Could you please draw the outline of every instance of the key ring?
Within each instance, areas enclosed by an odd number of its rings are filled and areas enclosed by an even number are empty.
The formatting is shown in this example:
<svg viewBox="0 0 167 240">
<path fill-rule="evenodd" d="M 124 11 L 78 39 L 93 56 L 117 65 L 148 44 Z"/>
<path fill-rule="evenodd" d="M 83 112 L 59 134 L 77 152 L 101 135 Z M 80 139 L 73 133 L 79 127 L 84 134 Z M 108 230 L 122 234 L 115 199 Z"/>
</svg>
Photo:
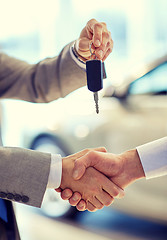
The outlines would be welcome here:
<svg viewBox="0 0 167 240">
<path fill-rule="evenodd" d="M 89 46 L 89 49 L 91 54 L 90 58 L 92 59 L 92 56 L 95 56 L 96 58 L 94 59 L 97 59 L 97 57 L 95 53 L 93 53 L 91 47 L 93 43 L 92 41 Z"/>
</svg>

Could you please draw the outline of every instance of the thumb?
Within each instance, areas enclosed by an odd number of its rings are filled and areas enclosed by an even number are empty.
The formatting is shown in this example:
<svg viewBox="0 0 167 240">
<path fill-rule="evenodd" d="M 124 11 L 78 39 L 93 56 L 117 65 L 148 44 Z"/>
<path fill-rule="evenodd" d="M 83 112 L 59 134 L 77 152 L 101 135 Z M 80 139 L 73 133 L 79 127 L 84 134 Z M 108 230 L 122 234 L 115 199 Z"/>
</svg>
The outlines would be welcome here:
<svg viewBox="0 0 167 240">
<path fill-rule="evenodd" d="M 76 40 L 75 44 L 75 48 L 78 54 L 84 58 L 87 59 L 91 58 L 90 57 L 90 52 L 89 48 L 90 44 L 90 40 L 88 38 L 84 37 L 82 38 L 78 38 L 80 39 Z"/>
<path fill-rule="evenodd" d="M 86 166 L 84 164 L 82 160 L 82 156 L 80 159 L 76 160 L 74 164 L 73 175 L 74 180 L 79 180 L 84 174 L 86 170 Z"/>
<path fill-rule="evenodd" d="M 86 154 L 76 160 L 75 160 L 74 164 L 73 173 L 73 177 L 75 180 L 79 180 L 84 174 L 86 170 L 86 168 L 91 167 L 89 166 L 93 167 L 98 163 L 99 159 L 99 154 L 102 153 L 106 153 L 106 149 L 102 147 L 100 148 L 98 148 L 92 151 L 90 151 Z"/>
<path fill-rule="evenodd" d="M 102 24 L 97 21 L 95 20 L 97 19 L 93 19 L 89 20 L 86 26 L 87 32 L 89 37 L 91 36 L 90 40 L 91 38 L 93 41 L 94 46 L 96 47 L 100 47 L 100 46 L 102 42 L 102 36 L 103 28 Z"/>
</svg>

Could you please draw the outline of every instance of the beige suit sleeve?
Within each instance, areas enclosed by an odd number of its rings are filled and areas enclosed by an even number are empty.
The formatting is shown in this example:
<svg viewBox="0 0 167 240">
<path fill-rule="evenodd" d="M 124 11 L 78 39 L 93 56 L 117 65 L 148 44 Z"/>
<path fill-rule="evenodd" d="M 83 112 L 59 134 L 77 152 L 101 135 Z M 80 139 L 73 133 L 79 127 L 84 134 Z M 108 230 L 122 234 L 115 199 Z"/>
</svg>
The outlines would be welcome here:
<svg viewBox="0 0 167 240">
<path fill-rule="evenodd" d="M 32 102 L 49 102 L 61 97 L 65 96 L 71 92 L 85 85 L 86 83 L 86 78 L 85 71 L 79 67 L 76 63 L 72 58 L 70 52 L 70 44 L 65 47 L 57 57 L 45 59 L 38 63 L 33 65 L 16 59 L 8 56 L 0 52 L 0 98 L 19 99 Z"/>
<path fill-rule="evenodd" d="M 44 153 L 26 149 L 6 147 L 0 147 L 0 197 L 9 200 L 27 204 L 36 207 L 40 207 L 42 202 L 48 181 L 48 177 L 50 169 L 51 155 L 48 153 Z"/>
<path fill-rule="evenodd" d="M 36 64 L 29 64 L 11 57 L 3 53 L 0 53 L 0 98 L 18 99 L 33 102 L 49 102 L 61 97 L 63 97 L 86 84 L 86 78 L 85 71 L 79 67 L 71 57 L 70 52 L 70 43 L 61 52 L 57 57 L 45 59 Z M 25 203 L 33 206 L 40 207 L 48 181 L 48 177 L 50 169 L 50 154 L 41 153 L 34 151 L 16 148 L 0 148 L 0 197 L 9 200 Z"/>
</svg>

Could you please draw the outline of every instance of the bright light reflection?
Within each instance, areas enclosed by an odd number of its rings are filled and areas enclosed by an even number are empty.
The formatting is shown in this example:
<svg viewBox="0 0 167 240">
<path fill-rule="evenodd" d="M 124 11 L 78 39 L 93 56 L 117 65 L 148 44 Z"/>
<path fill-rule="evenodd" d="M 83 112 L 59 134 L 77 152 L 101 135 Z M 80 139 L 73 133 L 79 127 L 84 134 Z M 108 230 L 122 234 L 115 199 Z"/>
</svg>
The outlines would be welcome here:
<svg viewBox="0 0 167 240">
<path fill-rule="evenodd" d="M 81 124 L 79 125 L 75 128 L 74 135 L 78 138 L 83 138 L 87 137 L 90 132 L 89 127 L 87 125 Z"/>
<path fill-rule="evenodd" d="M 52 22 L 56 15 L 58 14 L 59 10 L 59 0 L 49 0 L 45 1 L 35 0 L 28 0 L 30 1 L 24 0 L 16 0 L 14 1 L 10 0 L 6 0 L 1 3 L 1 4 L 3 11 L 1 11 L 0 18 L 0 25 L 1 33 L 0 40 L 4 39 L 17 36 L 26 35 L 38 29 L 42 22 L 43 28 L 46 24 L 47 26 L 47 21 Z"/>
</svg>

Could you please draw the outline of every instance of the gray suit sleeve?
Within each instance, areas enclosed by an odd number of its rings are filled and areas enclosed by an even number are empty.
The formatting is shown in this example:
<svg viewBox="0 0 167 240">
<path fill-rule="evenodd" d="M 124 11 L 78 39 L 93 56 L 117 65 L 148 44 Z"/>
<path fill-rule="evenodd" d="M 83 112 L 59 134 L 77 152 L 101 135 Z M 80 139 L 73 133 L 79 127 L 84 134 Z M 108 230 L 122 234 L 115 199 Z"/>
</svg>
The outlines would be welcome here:
<svg viewBox="0 0 167 240">
<path fill-rule="evenodd" d="M 71 57 L 69 49 L 71 44 L 68 44 L 61 52 L 57 57 L 45 59 L 40 62 L 36 64 L 29 64 L 27 63 L 8 56 L 0 52 L 0 98 L 19 99 L 32 102 L 49 102 L 61 97 L 65 96 L 71 92 L 85 85 L 86 83 L 86 78 L 85 71 L 79 67 Z"/>
<path fill-rule="evenodd" d="M 44 153 L 26 149 L 6 147 L 0 147 L 0 197 L 9 200 L 27 204 L 36 207 L 40 207 L 42 202 L 48 181 L 48 177 L 50 169 L 51 155 L 48 153 Z"/>
<path fill-rule="evenodd" d="M 69 49 L 70 45 L 69 43 L 61 52 L 57 57 L 45 59 L 36 64 L 29 64 L 23 61 L 10 57 L 3 53 L 0 53 L 0 98 L 18 99 L 33 102 L 49 102 L 61 97 L 63 97 L 86 84 L 86 76 L 84 70 L 79 67 L 71 57 Z M 33 206 L 40 207 L 45 190 L 47 185 L 50 168 L 50 154 L 41 153 L 34 151 L 16 148 L 0 148 L 0 197 L 11 200 L 25 203 Z"/>
</svg>

